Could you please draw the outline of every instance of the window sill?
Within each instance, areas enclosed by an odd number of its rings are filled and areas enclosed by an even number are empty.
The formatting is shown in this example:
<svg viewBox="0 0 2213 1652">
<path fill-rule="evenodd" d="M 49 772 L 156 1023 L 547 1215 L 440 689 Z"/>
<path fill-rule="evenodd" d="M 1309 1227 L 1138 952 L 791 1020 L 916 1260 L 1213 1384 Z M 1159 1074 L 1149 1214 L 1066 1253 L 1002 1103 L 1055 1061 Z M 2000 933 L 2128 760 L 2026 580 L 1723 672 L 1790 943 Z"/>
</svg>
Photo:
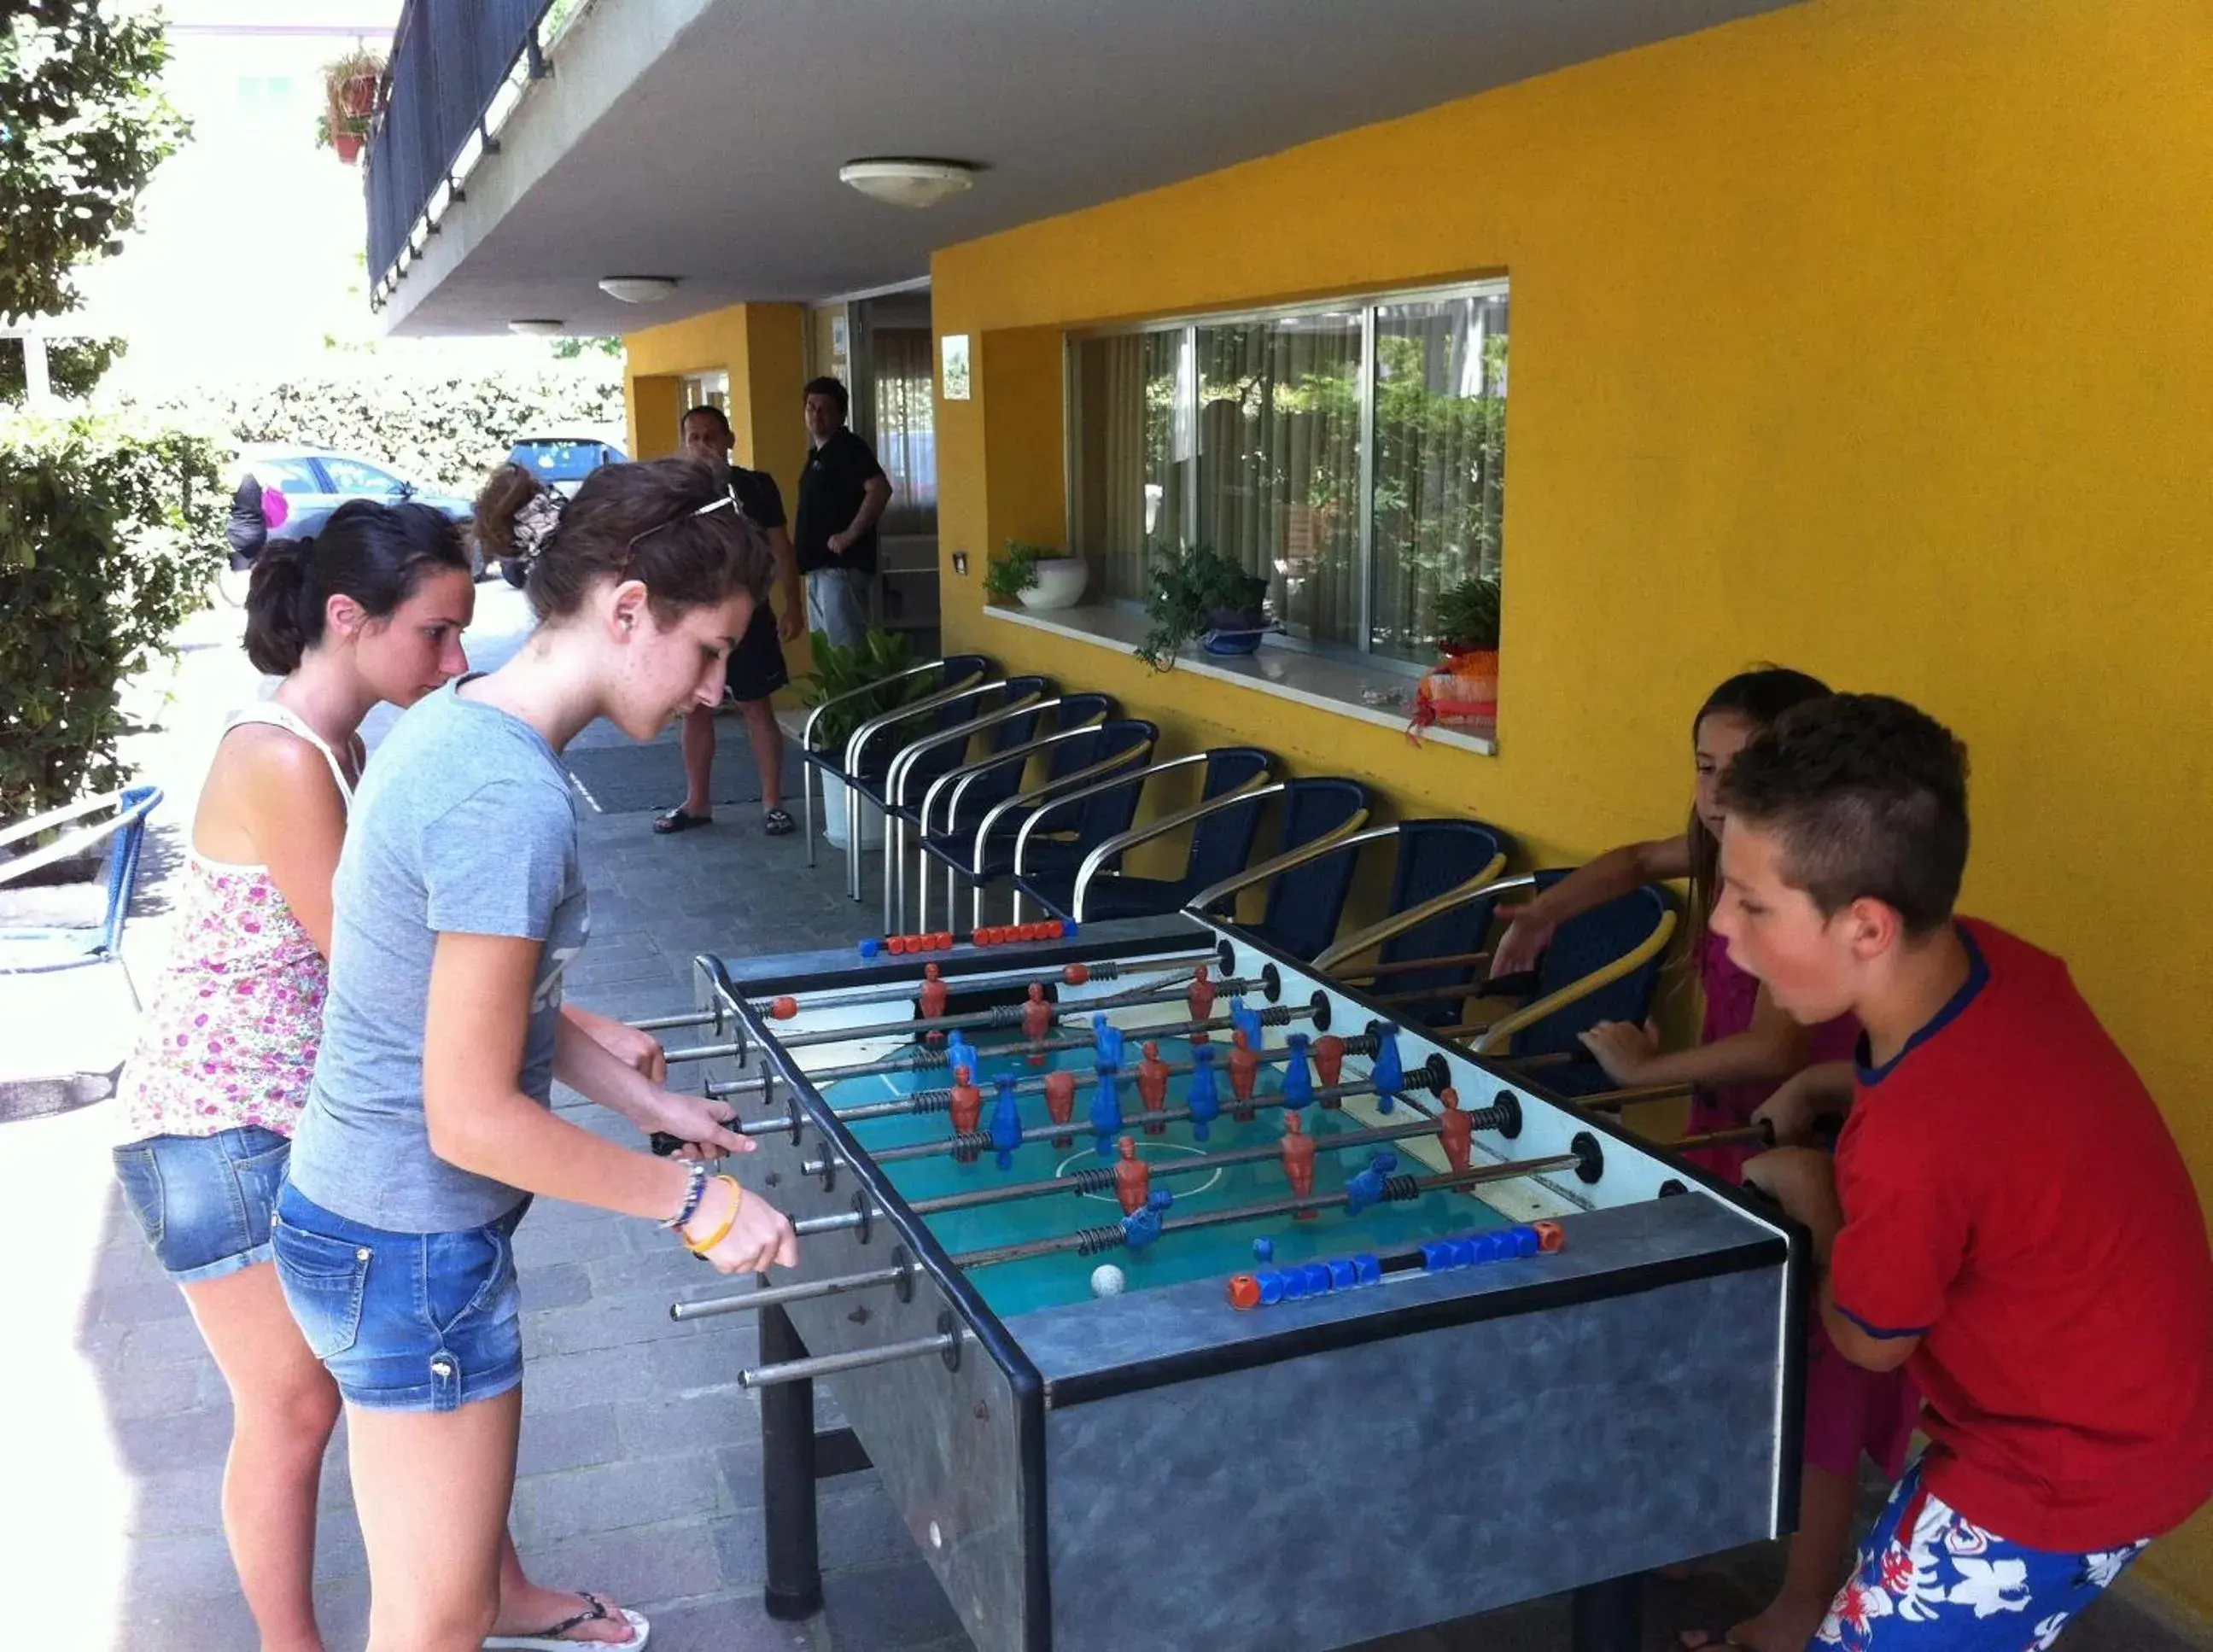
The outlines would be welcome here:
<svg viewBox="0 0 2213 1652">
<path fill-rule="evenodd" d="M 1411 680 L 1393 672 L 1366 669 L 1326 656 L 1264 644 L 1254 655 L 1218 657 L 1189 647 L 1178 655 L 1176 673 L 1217 680 L 1403 733 L 1411 717 L 1413 697 Z M 1147 628 L 1143 613 L 1114 606 L 1088 605 L 1039 612 L 986 604 L 985 617 L 1125 653 L 1134 648 Z M 1498 750 L 1495 735 L 1469 728 L 1437 726 L 1423 732 L 1422 741 L 1494 757 Z M 1379 689 L 1405 695 L 1403 704 L 1369 704 L 1363 695 Z"/>
</svg>

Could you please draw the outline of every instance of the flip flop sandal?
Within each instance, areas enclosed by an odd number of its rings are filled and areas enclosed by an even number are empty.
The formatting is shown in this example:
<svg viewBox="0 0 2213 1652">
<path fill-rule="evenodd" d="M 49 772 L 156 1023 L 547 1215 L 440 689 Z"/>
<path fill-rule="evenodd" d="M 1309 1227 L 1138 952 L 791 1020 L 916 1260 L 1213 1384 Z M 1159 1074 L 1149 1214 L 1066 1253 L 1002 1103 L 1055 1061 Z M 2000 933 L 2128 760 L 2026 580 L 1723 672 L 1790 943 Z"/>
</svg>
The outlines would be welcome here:
<svg viewBox="0 0 2213 1652">
<path fill-rule="evenodd" d="M 1743 1644 L 1731 1640 L 1727 1630 L 1711 1631 L 1692 1629 L 1681 1631 L 1677 1637 L 1674 1643 L 1677 1652 L 1741 1652 Z M 1693 1645 L 1690 1638 L 1693 1635 L 1704 1637 Z"/>
<path fill-rule="evenodd" d="M 668 835 L 712 825 L 712 817 L 691 814 L 680 805 L 655 818 L 652 829 L 656 834 Z"/>
<path fill-rule="evenodd" d="M 611 1643 L 582 1642 L 567 1638 L 569 1631 L 588 1622 L 605 1620 L 613 1615 L 605 1600 L 588 1591 L 578 1591 L 588 1608 L 547 1629 L 521 1636 L 491 1636 L 481 1643 L 485 1652 L 570 1652 L 577 1647 L 607 1647 L 610 1652 L 643 1652 L 650 1635 L 650 1623 L 642 1615 L 627 1608 L 617 1609 L 633 1631 L 628 1641 Z"/>
<path fill-rule="evenodd" d="M 792 834 L 796 829 L 793 817 L 781 808 L 765 811 L 763 829 L 765 835 L 777 837 Z"/>
</svg>

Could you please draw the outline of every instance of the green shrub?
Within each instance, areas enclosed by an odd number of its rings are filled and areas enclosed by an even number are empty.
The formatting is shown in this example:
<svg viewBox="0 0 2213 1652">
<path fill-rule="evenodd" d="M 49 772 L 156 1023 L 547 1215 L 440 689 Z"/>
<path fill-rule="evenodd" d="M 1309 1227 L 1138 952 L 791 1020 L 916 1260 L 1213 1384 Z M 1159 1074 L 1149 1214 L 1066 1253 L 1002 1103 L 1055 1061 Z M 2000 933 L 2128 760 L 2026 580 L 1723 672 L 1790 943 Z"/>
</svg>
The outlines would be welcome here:
<svg viewBox="0 0 2213 1652">
<path fill-rule="evenodd" d="M 221 529 L 226 507 L 216 447 L 196 435 L 82 417 L 64 422 L 0 420 L 0 820 L 21 817 L 119 783 L 119 687 L 156 656 L 174 656 L 173 634 L 187 616 L 204 604 L 222 562 Z"/>
<path fill-rule="evenodd" d="M 387 371 L 374 359 L 341 363 L 326 376 L 302 377 L 263 387 L 204 387 L 190 399 L 165 400 L 149 410 L 165 420 L 234 442 L 326 447 L 388 466 L 415 482 L 472 497 L 520 435 L 620 430 L 624 419 L 620 367 L 601 357 L 538 368 L 438 375 Z"/>
</svg>

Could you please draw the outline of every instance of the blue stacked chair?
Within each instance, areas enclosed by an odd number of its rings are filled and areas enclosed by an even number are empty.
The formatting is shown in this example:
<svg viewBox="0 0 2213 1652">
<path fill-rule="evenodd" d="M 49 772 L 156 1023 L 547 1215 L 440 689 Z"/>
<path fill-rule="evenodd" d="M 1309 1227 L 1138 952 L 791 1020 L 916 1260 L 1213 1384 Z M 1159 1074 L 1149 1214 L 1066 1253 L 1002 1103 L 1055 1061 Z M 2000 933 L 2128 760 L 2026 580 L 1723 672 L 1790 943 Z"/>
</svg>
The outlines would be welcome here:
<svg viewBox="0 0 2213 1652">
<path fill-rule="evenodd" d="M 1355 855 L 1338 852 L 1364 822 L 1369 813 L 1364 786 L 1347 777 L 1318 777 L 1293 779 L 1267 789 L 1283 798 L 1278 852 L 1269 860 L 1199 891 L 1191 903 L 1193 909 L 1209 916 L 1242 889 L 1265 884 L 1268 894 L 1261 919 L 1247 932 L 1302 963 L 1323 951 L 1335 936 L 1355 868 Z"/>
<path fill-rule="evenodd" d="M 1314 957 L 1317 972 L 1372 986 L 1371 995 L 1408 1025 L 1435 1028 L 1460 1020 L 1460 1004 L 1474 988 L 1475 972 L 1484 960 L 1479 951 L 1489 932 L 1510 845 L 1505 833 L 1486 823 L 1460 818 L 1412 820 L 1359 833 L 1348 845 L 1390 838 L 1396 850 L 1387 916 Z M 1350 970 L 1344 966 L 1371 953 L 1375 962 Z"/>
</svg>

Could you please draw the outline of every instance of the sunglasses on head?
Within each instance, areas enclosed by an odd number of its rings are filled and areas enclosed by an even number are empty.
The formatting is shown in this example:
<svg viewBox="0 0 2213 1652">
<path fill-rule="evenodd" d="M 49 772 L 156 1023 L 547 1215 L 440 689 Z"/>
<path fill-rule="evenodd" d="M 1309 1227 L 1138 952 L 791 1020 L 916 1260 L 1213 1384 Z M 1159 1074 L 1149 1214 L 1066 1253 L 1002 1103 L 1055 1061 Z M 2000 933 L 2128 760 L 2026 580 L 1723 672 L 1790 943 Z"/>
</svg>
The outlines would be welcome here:
<svg viewBox="0 0 2213 1652">
<path fill-rule="evenodd" d="M 670 519 L 645 530 L 628 541 L 617 576 L 618 584 L 628 578 L 631 566 L 641 540 L 673 525 L 675 521 L 704 516 L 724 509 L 737 509 L 735 490 L 722 494 L 682 516 Z"/>
</svg>

